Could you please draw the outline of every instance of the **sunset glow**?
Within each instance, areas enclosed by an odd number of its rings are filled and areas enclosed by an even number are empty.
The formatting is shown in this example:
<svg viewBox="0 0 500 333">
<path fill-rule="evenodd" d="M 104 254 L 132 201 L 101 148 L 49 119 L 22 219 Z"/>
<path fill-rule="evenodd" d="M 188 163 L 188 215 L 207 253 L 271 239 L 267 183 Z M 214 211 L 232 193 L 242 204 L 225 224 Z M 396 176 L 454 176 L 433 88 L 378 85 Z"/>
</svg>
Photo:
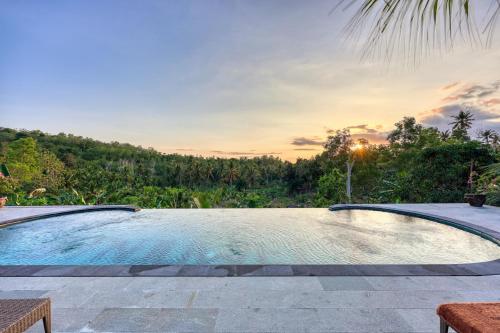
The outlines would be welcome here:
<svg viewBox="0 0 500 333">
<path fill-rule="evenodd" d="M 127 142 L 169 153 L 231 157 L 271 155 L 290 160 L 314 155 L 323 150 L 322 145 L 329 131 L 349 127 L 354 139 L 364 137 L 371 143 L 384 143 L 388 130 L 404 116 L 414 116 L 423 124 L 446 127 L 452 114 L 464 107 L 473 109 L 478 118 L 474 130 L 485 127 L 500 130 L 500 45 L 497 33 L 490 49 L 472 49 L 458 45 L 451 57 L 435 55 L 417 67 L 388 66 L 384 61 L 360 62 L 358 50 L 342 34 L 342 28 L 350 15 L 349 11 L 329 15 L 332 1 L 305 2 L 301 1 L 185 2 L 68 2 L 23 1 L 4 4 L 0 13 L 3 33 L 0 88 L 0 118 L 2 127 L 38 129 L 52 133 L 66 132 L 107 141 Z"/>
</svg>

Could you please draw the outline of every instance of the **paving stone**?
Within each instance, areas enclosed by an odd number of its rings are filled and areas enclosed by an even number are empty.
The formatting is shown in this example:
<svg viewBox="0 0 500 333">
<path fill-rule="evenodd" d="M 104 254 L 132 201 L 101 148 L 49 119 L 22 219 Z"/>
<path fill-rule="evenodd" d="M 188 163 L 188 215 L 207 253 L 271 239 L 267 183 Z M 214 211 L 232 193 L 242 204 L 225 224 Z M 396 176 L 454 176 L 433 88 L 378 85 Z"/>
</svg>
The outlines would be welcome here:
<svg viewBox="0 0 500 333">
<path fill-rule="evenodd" d="M 210 332 L 214 330 L 215 323 L 217 315 L 217 310 L 213 309 L 145 309 L 141 308 L 133 309 L 128 309 L 114 308 L 105 310 L 94 319 L 83 331 L 92 332 Z"/>
<path fill-rule="evenodd" d="M 460 296 L 462 301 L 467 302 L 500 302 L 500 290 L 492 290 L 488 291 L 459 291 L 458 293 Z"/>
<path fill-rule="evenodd" d="M 36 277 L 38 278 L 30 277 L 0 277 L 0 290 L 31 290 L 35 288 L 42 290 L 54 290 L 59 289 L 74 281 L 88 282 L 86 281 L 90 278 L 83 278 L 86 280 L 77 280 L 80 278 L 68 277 L 60 277 L 56 278 L 48 277 Z"/>
<path fill-rule="evenodd" d="M 432 276 L 433 277 L 425 276 L 406 276 L 404 277 L 365 277 L 366 281 L 376 290 L 467 290 L 471 287 L 456 277 Z"/>
<path fill-rule="evenodd" d="M 42 296 L 51 298 L 53 308 L 57 307 L 60 308 L 81 308 L 84 303 L 98 291 L 85 288 L 84 284 L 80 287 L 73 286 L 71 287 L 64 287 L 60 289 L 48 291 L 47 293 Z"/>
<path fill-rule="evenodd" d="M 296 292 L 286 291 L 251 291 L 241 290 L 238 294 L 224 291 L 200 291 L 194 300 L 193 307 L 203 308 L 207 307 L 228 308 L 373 308 L 433 308 L 442 303 L 463 300 L 464 296 L 458 292 L 450 291 L 324 291 Z M 478 299 L 482 295 L 473 295 Z"/>
<path fill-rule="evenodd" d="M 193 291 L 175 291 L 141 290 L 126 289 L 128 290 L 121 292 L 100 291 L 95 293 L 89 298 L 85 302 L 82 306 L 88 308 L 134 308 L 132 307 L 141 308 L 181 308 L 186 307 L 193 294 Z"/>
<path fill-rule="evenodd" d="M 54 330 L 59 331 L 67 332 L 72 331 L 78 331 L 82 329 L 87 325 L 93 320 L 94 320 L 99 313 L 102 312 L 102 309 L 54 309 L 52 322 Z"/>
<path fill-rule="evenodd" d="M 425 332 L 434 333 L 439 331 L 439 318 L 436 313 L 436 309 L 396 309 L 397 313 L 411 326 L 413 331 L 418 332 Z M 456 333 L 453 329 L 449 328 L 449 333 Z"/>
<path fill-rule="evenodd" d="M 10 290 L 8 291 L 0 291 L 0 299 L 13 299 L 32 298 L 39 298 L 46 294 L 48 292 L 45 290 Z"/>
<path fill-rule="evenodd" d="M 58 308 L 52 310 L 52 328 L 54 332 L 78 332 L 90 323 L 103 309 L 70 309 Z M 44 332 L 43 327 L 42 321 L 40 321 L 27 332 L 32 333 Z"/>
<path fill-rule="evenodd" d="M 210 277 L 189 277 L 183 278 L 177 277 L 173 278 L 164 283 L 165 279 L 159 278 L 156 280 L 147 280 L 135 279 L 132 285 L 137 286 L 141 286 L 146 289 L 181 290 L 238 290 L 242 289 L 249 290 L 295 290 L 299 289 L 304 291 L 311 290 L 320 290 L 324 289 L 315 277 L 235 277 L 228 278 Z"/>
<path fill-rule="evenodd" d="M 220 309 L 216 326 L 216 332 L 411 332 L 412 328 L 396 311 L 387 309 L 269 309 L 252 308 L 248 309 Z"/>
<path fill-rule="evenodd" d="M 411 326 L 414 331 L 419 332 L 439 332 L 439 318 L 436 314 L 436 309 L 396 309 L 397 313 Z"/>
<path fill-rule="evenodd" d="M 363 277 L 346 277 L 341 276 L 337 277 L 317 277 L 322 286 L 324 290 L 374 290 L 371 284 Z"/>
<path fill-rule="evenodd" d="M 181 270 L 182 266 L 178 265 L 174 266 L 163 266 L 150 269 L 144 269 L 140 271 L 136 272 L 132 270 L 137 268 L 134 265 L 131 270 L 129 272 L 134 275 L 139 276 L 176 276 L 179 272 Z"/>
<path fill-rule="evenodd" d="M 475 277 L 461 276 L 456 278 L 463 282 L 469 286 L 468 290 L 500 290 L 500 275 L 494 275 L 490 276 L 479 276 Z"/>
</svg>

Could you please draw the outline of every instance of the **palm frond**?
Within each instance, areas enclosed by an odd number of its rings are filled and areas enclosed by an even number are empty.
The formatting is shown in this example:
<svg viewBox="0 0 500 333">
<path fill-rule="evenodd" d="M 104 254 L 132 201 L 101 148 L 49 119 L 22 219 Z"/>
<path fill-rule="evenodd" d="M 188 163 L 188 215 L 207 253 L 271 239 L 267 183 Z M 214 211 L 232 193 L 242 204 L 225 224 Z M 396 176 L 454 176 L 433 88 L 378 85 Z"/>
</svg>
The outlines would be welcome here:
<svg viewBox="0 0 500 333">
<path fill-rule="evenodd" d="M 474 3 L 487 0 L 348 0 L 340 0 L 336 8 L 342 7 L 345 11 L 356 4 L 360 5 L 344 29 L 347 36 L 356 42 L 361 42 L 362 58 L 380 57 L 390 62 L 396 52 L 414 63 L 418 63 L 422 56 L 429 54 L 429 50 L 451 50 L 458 39 L 463 41 L 472 46 L 487 46 L 491 41 L 495 25 L 500 13 L 500 0 L 491 0 L 486 17 L 482 19 L 479 26 L 475 23 Z"/>
</svg>

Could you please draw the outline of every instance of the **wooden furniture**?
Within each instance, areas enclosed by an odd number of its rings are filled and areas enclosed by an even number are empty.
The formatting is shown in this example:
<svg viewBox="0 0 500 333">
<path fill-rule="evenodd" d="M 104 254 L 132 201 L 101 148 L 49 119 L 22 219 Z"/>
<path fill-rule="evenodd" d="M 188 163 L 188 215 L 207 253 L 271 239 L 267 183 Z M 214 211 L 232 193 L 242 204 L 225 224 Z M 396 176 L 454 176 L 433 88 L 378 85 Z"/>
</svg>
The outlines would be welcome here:
<svg viewBox="0 0 500 333">
<path fill-rule="evenodd" d="M 447 333 L 449 326 L 459 333 L 496 333 L 500 332 L 500 303 L 450 303 L 440 305 L 437 309 L 437 313 L 440 318 L 440 333 Z"/>
<path fill-rule="evenodd" d="M 20 333 L 25 331 L 42 318 L 43 322 L 45 333 L 51 333 L 51 310 L 50 299 L 46 298 L 41 299 L 4 299 L 0 300 L 0 333 Z"/>
</svg>

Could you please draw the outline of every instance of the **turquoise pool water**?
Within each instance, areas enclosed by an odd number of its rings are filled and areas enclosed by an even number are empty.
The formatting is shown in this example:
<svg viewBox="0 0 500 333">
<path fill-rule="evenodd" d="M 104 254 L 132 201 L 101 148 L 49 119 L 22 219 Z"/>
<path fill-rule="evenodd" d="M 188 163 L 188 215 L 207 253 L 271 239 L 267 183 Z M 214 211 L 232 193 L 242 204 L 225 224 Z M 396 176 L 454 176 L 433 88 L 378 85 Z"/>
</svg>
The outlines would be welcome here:
<svg viewBox="0 0 500 333">
<path fill-rule="evenodd" d="M 455 228 L 422 219 L 375 211 L 345 211 L 331 212 L 326 209 L 216 209 L 198 210 L 179 209 L 175 210 L 143 210 L 137 213 L 113 211 L 76 214 L 24 223 L 0 229 L 0 265 L 20 264 L 29 265 L 50 264 L 54 265 L 162 264 L 452 264 L 488 261 L 500 258 L 500 247 L 489 241 Z"/>
</svg>

